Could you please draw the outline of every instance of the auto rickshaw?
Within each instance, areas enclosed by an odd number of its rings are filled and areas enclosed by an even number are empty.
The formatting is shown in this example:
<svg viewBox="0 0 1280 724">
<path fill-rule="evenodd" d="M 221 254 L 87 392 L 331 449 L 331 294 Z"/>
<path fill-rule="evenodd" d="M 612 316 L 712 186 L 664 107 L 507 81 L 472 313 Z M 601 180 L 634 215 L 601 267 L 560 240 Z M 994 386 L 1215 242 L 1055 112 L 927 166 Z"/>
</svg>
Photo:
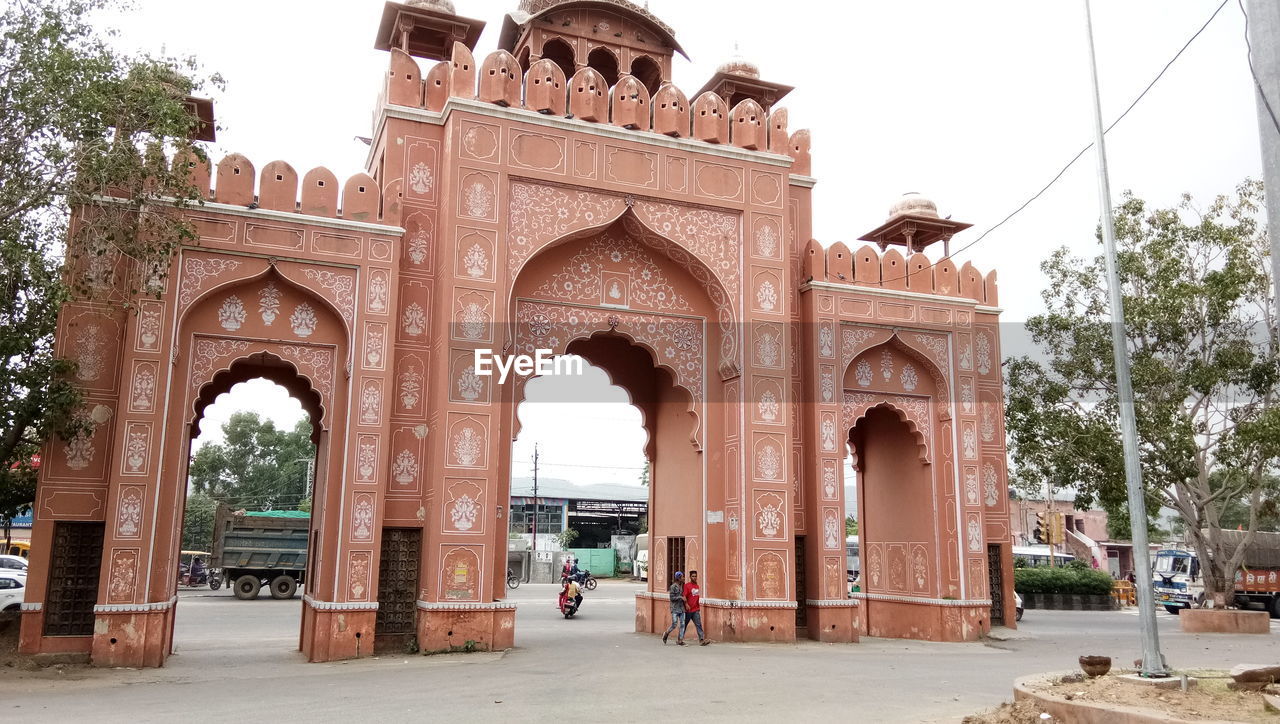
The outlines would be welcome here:
<svg viewBox="0 0 1280 724">
<path fill-rule="evenodd" d="M 207 584 L 211 590 L 218 590 L 222 584 L 221 571 L 208 566 L 208 562 L 213 555 L 207 551 L 183 550 L 180 553 L 180 561 L 178 573 L 178 585 L 190 587 L 196 587 Z M 201 559 L 202 567 L 198 568 L 193 577 L 192 572 L 192 567 L 196 559 Z"/>
</svg>

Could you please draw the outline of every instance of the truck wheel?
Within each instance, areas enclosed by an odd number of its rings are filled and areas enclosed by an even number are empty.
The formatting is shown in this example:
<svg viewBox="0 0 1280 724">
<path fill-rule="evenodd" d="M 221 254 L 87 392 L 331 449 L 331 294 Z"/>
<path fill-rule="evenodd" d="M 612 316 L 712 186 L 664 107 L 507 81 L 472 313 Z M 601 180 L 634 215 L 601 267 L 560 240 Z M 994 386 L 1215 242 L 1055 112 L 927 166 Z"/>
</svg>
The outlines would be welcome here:
<svg viewBox="0 0 1280 724">
<path fill-rule="evenodd" d="M 260 580 L 255 575 L 242 575 L 234 582 L 234 593 L 235 597 L 241 600 L 252 600 L 258 596 L 261 586 Z"/>
<path fill-rule="evenodd" d="M 1183 606 L 1169 605 L 1163 606 L 1169 614 L 1175 615 L 1179 615 L 1183 609 Z"/>
<path fill-rule="evenodd" d="M 270 585 L 271 596 L 276 599 L 281 600 L 289 599 L 293 597 L 297 588 L 297 583 L 295 579 L 287 575 L 281 575 L 273 579 Z"/>
</svg>

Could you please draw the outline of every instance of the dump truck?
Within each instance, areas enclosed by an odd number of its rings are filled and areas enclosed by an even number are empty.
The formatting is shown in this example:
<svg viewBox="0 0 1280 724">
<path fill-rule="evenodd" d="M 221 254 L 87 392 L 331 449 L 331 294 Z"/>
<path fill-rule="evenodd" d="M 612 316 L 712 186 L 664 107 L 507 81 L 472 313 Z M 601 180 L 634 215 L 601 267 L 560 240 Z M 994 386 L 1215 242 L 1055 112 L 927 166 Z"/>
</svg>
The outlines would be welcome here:
<svg viewBox="0 0 1280 724">
<path fill-rule="evenodd" d="M 304 584 L 308 557 L 310 514 L 302 511 L 279 511 L 249 512 L 220 505 L 216 512 L 211 567 L 217 570 L 239 600 L 255 599 L 263 587 L 267 587 L 273 599 L 288 599 L 294 596 L 299 585 Z"/>
<path fill-rule="evenodd" d="M 1235 573 L 1234 602 L 1240 608 L 1254 608 L 1260 606 L 1269 612 L 1272 618 L 1280 618 L 1280 533 L 1256 532 L 1250 546 L 1246 549 L 1240 569 Z M 1153 582 L 1156 601 L 1174 615 L 1186 608 L 1202 604 L 1205 596 L 1203 578 L 1197 553 L 1188 547 L 1175 546 L 1156 552 L 1153 568 Z M 1223 530 L 1219 532 L 1229 549 L 1239 544 L 1246 534 L 1242 531 Z"/>
</svg>

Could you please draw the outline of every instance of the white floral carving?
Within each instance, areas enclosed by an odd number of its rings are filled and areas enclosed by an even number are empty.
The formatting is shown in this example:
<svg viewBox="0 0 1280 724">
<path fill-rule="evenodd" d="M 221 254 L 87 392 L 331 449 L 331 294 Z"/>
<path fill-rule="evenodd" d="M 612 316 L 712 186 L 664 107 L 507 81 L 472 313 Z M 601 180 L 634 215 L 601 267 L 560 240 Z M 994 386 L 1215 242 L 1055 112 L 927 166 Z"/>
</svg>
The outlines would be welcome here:
<svg viewBox="0 0 1280 724">
<path fill-rule="evenodd" d="M 460 319 L 459 327 L 463 337 L 469 340 L 481 340 L 484 336 L 487 317 L 481 304 L 477 302 L 469 302 L 463 309 Z"/>
<path fill-rule="evenodd" d="M 393 479 L 400 484 L 411 484 L 416 479 L 419 470 L 417 458 L 410 450 L 402 450 L 396 457 L 392 469 Z"/>
<path fill-rule="evenodd" d="M 466 209 L 466 215 L 473 218 L 490 218 L 493 207 L 493 194 L 481 181 L 475 181 L 469 185 L 464 193 L 464 201 Z"/>
<path fill-rule="evenodd" d="M 766 280 L 760 286 L 756 294 L 758 305 L 763 311 L 770 312 L 774 310 L 778 301 L 778 294 L 772 281 Z"/>
<path fill-rule="evenodd" d="M 855 376 L 857 381 L 860 386 L 865 387 L 869 386 L 873 379 L 874 373 L 871 365 L 869 361 L 865 359 L 860 359 L 855 367 Z"/>
<path fill-rule="evenodd" d="M 964 414 L 973 414 L 975 403 L 975 395 L 973 385 L 971 380 L 966 378 L 962 380 L 960 394 L 961 406 Z"/>
<path fill-rule="evenodd" d="M 104 364 L 103 355 L 106 345 L 106 340 L 98 324 L 88 324 L 81 329 L 76 337 L 76 377 L 82 381 L 89 382 L 96 381 L 102 373 Z"/>
<path fill-rule="evenodd" d="M 426 316 L 424 311 L 420 304 L 416 302 L 412 302 L 405 309 L 402 321 L 402 328 L 405 333 L 410 336 L 419 336 L 424 333 L 427 322 Z"/>
<path fill-rule="evenodd" d="M 780 335 L 771 331 L 762 331 L 757 342 L 757 358 L 760 365 L 764 367 L 774 367 L 779 366 L 781 359 L 781 342 Z"/>
<path fill-rule="evenodd" d="M 994 403 L 985 401 L 981 403 L 981 409 L 980 434 L 984 442 L 990 442 L 994 439 L 996 430 L 996 407 Z"/>
<path fill-rule="evenodd" d="M 822 401 L 827 403 L 834 402 L 836 398 L 836 383 L 834 374 L 830 370 L 824 369 L 818 384 L 819 389 L 822 395 Z"/>
<path fill-rule="evenodd" d="M 354 317 L 355 298 L 354 293 L 354 277 L 349 274 L 344 274 L 322 269 L 306 268 L 303 272 L 307 278 L 312 280 L 323 290 L 329 293 L 331 299 L 340 311 L 343 317 L 348 323 L 352 321 Z"/>
<path fill-rule="evenodd" d="M 824 323 L 819 327 L 818 334 L 819 355 L 825 357 L 832 357 L 834 354 L 834 332 L 831 325 Z"/>
<path fill-rule="evenodd" d="M 971 517 L 968 521 L 967 527 L 968 541 L 968 550 L 971 552 L 981 552 L 983 541 L 980 526 L 976 517 Z"/>
<path fill-rule="evenodd" d="M 423 381 L 423 377 L 416 367 L 411 366 L 399 376 L 399 387 L 400 397 L 403 407 L 407 409 L 412 409 L 417 407 L 420 392 Z"/>
<path fill-rule="evenodd" d="M 459 393 L 462 398 L 467 401 L 474 401 L 478 399 L 483 391 L 483 380 L 475 371 L 474 365 L 468 365 L 462 372 L 457 384 Z"/>
<path fill-rule="evenodd" d="M 763 224 L 757 229 L 756 238 L 756 242 L 757 254 L 764 257 L 774 257 L 777 249 L 777 235 L 770 224 Z"/>
<path fill-rule="evenodd" d="M 415 193 L 422 195 L 427 194 L 432 190 L 434 183 L 433 175 L 430 167 L 425 162 L 418 162 L 411 168 L 409 181 L 410 186 Z"/>
<path fill-rule="evenodd" d="M 366 366 L 372 368 L 380 368 L 385 350 L 385 334 L 380 327 L 369 328 L 366 337 Z"/>
<path fill-rule="evenodd" d="M 420 229 L 411 238 L 408 245 L 408 251 L 410 259 L 415 265 L 421 265 L 427 258 L 429 241 L 426 232 Z"/>
<path fill-rule="evenodd" d="M 371 380 L 364 384 L 361 394 L 361 424 L 378 424 L 380 419 L 381 401 L 381 391 L 377 383 Z"/>
<path fill-rule="evenodd" d="M 365 439 L 361 441 L 358 452 L 357 461 L 357 471 L 360 479 L 365 480 L 372 479 L 376 468 L 376 445 L 374 441 Z"/>
<path fill-rule="evenodd" d="M 998 502 L 998 476 L 994 465 L 990 463 L 986 463 L 983 470 L 985 501 L 986 507 L 995 507 Z"/>
<path fill-rule="evenodd" d="M 92 440 L 92 433 L 81 432 L 68 441 L 64 448 L 67 467 L 73 470 L 83 470 L 92 462 L 96 452 Z"/>
<path fill-rule="evenodd" d="M 463 531 L 470 530 L 473 526 L 475 522 L 479 511 L 479 507 L 475 501 L 468 495 L 464 494 L 453 503 L 451 514 L 451 520 L 455 528 Z"/>
<path fill-rule="evenodd" d="M 915 390 L 918 385 L 919 380 L 918 375 L 913 365 L 909 363 L 902 368 L 900 375 L 900 380 L 904 390 L 909 392 Z"/>
<path fill-rule="evenodd" d="M 776 537 L 783 523 L 783 514 L 776 505 L 771 503 L 763 506 L 758 513 L 758 526 L 761 534 L 766 537 Z"/>
<path fill-rule="evenodd" d="M 354 540 L 371 540 L 374 524 L 374 515 L 372 499 L 368 496 L 358 496 L 352 514 L 353 536 Z"/>
<path fill-rule="evenodd" d="M 823 479 L 823 486 L 824 496 L 828 499 L 835 499 L 837 490 L 837 481 L 836 466 L 834 462 L 829 460 L 824 462 Z"/>
<path fill-rule="evenodd" d="M 974 505 L 978 504 L 979 500 L 979 484 L 976 472 L 971 469 L 966 469 L 964 475 L 964 483 L 965 495 L 967 504 Z"/>
<path fill-rule="evenodd" d="M 327 399 L 332 395 L 334 368 L 334 355 L 331 349 L 308 346 L 285 345 L 281 349 L 283 357 L 296 363 L 300 372 L 304 373 L 311 381 L 317 390 Z"/>
<path fill-rule="evenodd" d="M 468 249 L 463 258 L 463 265 L 469 277 L 476 278 L 484 277 L 488 274 L 489 261 L 485 249 L 476 242 Z"/>
<path fill-rule="evenodd" d="M 779 452 L 775 445 L 771 443 L 765 443 L 761 448 L 757 456 L 757 471 L 759 479 L 768 480 L 776 480 L 780 479 L 781 466 L 781 460 Z"/>
<path fill-rule="evenodd" d="M 290 321 L 293 332 L 300 337 L 308 337 L 315 331 L 317 324 L 317 318 L 314 310 L 310 304 L 304 302 L 295 307 L 294 311 L 290 317 Z"/>
<path fill-rule="evenodd" d="M 963 432 L 962 436 L 963 452 L 964 459 L 977 459 L 977 445 L 976 434 L 972 427 L 966 427 Z"/>
<path fill-rule="evenodd" d="M 482 451 L 482 438 L 473 427 L 466 427 L 454 436 L 454 443 L 453 450 L 456 463 L 461 466 L 466 467 L 476 466 Z"/>
<path fill-rule="evenodd" d="M 822 449 L 829 452 L 836 450 L 836 427 L 834 419 L 827 417 L 822 420 L 820 428 L 821 436 Z"/>
<path fill-rule="evenodd" d="M 973 369 L 973 348 L 971 344 L 965 343 L 960 351 L 959 358 L 959 369 L 968 371 Z"/>
<path fill-rule="evenodd" d="M 976 341 L 977 369 L 980 374 L 986 375 L 990 372 L 992 364 L 991 353 L 991 340 L 985 332 L 980 332 L 977 337 Z"/>
<path fill-rule="evenodd" d="M 917 334 L 915 337 L 918 343 L 929 351 L 934 361 L 938 366 L 942 373 L 944 378 L 949 374 L 950 366 L 947 356 L 947 342 L 945 338 L 937 335 L 921 334 Z"/>
<path fill-rule="evenodd" d="M 234 331 L 239 329 L 245 321 L 247 316 L 245 308 L 243 303 L 238 296 L 233 295 L 225 299 L 218 312 L 218 319 L 221 326 L 228 331 Z"/>
<path fill-rule="evenodd" d="M 117 536 L 125 538 L 132 538 L 137 537 L 140 531 L 142 510 L 142 497 L 140 491 L 135 488 L 127 488 L 125 493 L 121 497 L 117 517 Z"/>
<path fill-rule="evenodd" d="M 139 337 L 142 349 L 149 350 L 155 350 L 159 339 L 161 320 L 161 316 L 158 310 L 149 307 L 143 309 L 139 315 Z"/>
<path fill-rule="evenodd" d="M 280 301 L 281 292 L 272 280 L 259 291 L 259 310 L 263 323 L 268 326 L 272 325 L 279 313 Z"/>
<path fill-rule="evenodd" d="M 839 550 L 842 536 L 840 526 L 835 512 L 828 510 L 824 520 L 824 547 L 829 550 Z"/>
<path fill-rule="evenodd" d="M 865 328 L 844 328 L 842 331 L 842 356 L 845 361 L 852 360 L 862 349 L 865 344 L 874 337 L 876 333 L 872 330 Z"/>
<path fill-rule="evenodd" d="M 185 261 L 185 266 L 180 285 L 179 300 L 180 307 L 185 307 L 191 303 L 198 294 L 205 280 L 218 277 L 226 272 L 235 270 L 242 264 L 239 260 L 217 257 L 188 257 Z"/>
<path fill-rule="evenodd" d="M 927 580 L 927 565 L 925 553 L 922 548 L 916 547 L 913 553 L 913 561 L 912 570 L 917 590 L 924 590 Z"/>
<path fill-rule="evenodd" d="M 887 348 L 882 350 L 880 362 L 881 372 L 883 377 L 886 382 L 892 379 L 894 372 L 894 356 Z"/>
<path fill-rule="evenodd" d="M 758 405 L 758 410 L 760 418 L 767 422 L 773 422 L 777 420 L 780 406 L 776 396 L 772 390 L 766 390 L 762 395 Z"/>
<path fill-rule="evenodd" d="M 548 276 L 546 280 L 533 294 L 538 297 L 590 304 L 601 304 L 602 296 L 607 299 L 606 303 L 619 304 L 625 299 L 628 306 L 662 310 L 693 311 L 693 307 L 684 296 L 680 294 L 644 246 L 630 236 L 611 228 L 594 239 L 564 263 L 560 271 Z M 625 267 L 627 289 L 613 289 L 614 284 L 621 285 L 615 277 L 608 289 L 601 288 L 605 270 L 623 273 Z"/>
<path fill-rule="evenodd" d="M 138 411 L 149 411 L 153 409 L 155 388 L 156 384 L 155 373 L 149 365 L 142 365 L 137 368 L 133 382 L 130 407 Z"/>
<path fill-rule="evenodd" d="M 387 311 L 389 300 L 389 283 L 386 273 L 379 270 L 371 273 L 367 291 L 368 301 L 369 312 L 383 314 Z"/>
<path fill-rule="evenodd" d="M 136 582 L 137 574 L 136 570 L 137 564 L 136 554 L 131 551 L 123 551 L 114 556 L 111 568 L 111 578 L 109 586 L 109 600 L 120 602 L 128 601 L 132 596 Z"/>
<path fill-rule="evenodd" d="M 125 460 L 128 470 L 132 472 L 139 472 L 145 463 L 148 446 L 147 433 L 143 430 L 129 431 L 125 454 Z"/>
</svg>

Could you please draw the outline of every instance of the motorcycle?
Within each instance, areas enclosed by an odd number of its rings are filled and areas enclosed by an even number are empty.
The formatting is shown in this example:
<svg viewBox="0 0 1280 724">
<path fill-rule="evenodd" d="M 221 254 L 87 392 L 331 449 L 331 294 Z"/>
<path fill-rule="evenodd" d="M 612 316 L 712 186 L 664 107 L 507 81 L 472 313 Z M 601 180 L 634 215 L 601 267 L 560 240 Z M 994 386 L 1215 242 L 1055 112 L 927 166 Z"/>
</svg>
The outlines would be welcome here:
<svg viewBox="0 0 1280 724">
<path fill-rule="evenodd" d="M 1015 592 L 1015 621 L 1022 621 L 1024 610 L 1023 599 L 1021 595 Z"/>
<path fill-rule="evenodd" d="M 566 619 L 572 618 L 577 612 L 581 605 L 582 598 L 581 594 L 575 597 L 568 597 L 565 590 L 562 590 L 559 596 L 558 606 L 560 611 Z"/>
<path fill-rule="evenodd" d="M 599 582 L 591 574 L 589 570 L 582 569 L 578 573 L 571 575 L 562 574 L 561 585 L 563 585 L 571 578 L 586 590 L 595 590 Z"/>
<path fill-rule="evenodd" d="M 519 577 L 514 574 L 510 568 L 507 569 L 506 585 L 512 589 L 518 588 L 521 582 Z"/>
</svg>

